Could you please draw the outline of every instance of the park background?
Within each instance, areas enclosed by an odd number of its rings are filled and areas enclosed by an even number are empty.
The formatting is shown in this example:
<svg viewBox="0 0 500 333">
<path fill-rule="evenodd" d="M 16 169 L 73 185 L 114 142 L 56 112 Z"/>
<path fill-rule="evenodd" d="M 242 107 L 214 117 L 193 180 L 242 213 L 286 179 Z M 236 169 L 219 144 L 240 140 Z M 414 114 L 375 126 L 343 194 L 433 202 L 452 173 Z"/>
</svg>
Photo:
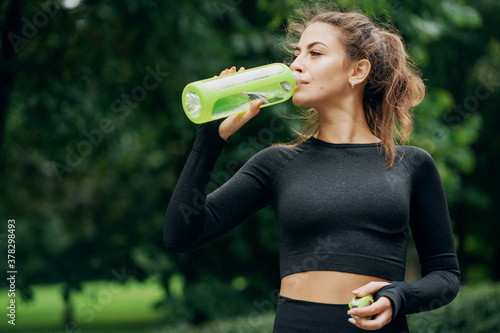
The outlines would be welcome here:
<svg viewBox="0 0 500 333">
<path fill-rule="evenodd" d="M 113 0 L 53 0 L 31 1 L 5 0 L 0 2 L 0 250 L 0 331 L 14 332 L 270 332 L 279 282 L 277 228 L 273 210 L 267 207 L 222 238 L 200 250 L 186 254 L 170 254 L 162 249 L 162 226 L 166 207 L 193 141 L 198 127 L 186 118 L 180 104 L 181 91 L 188 82 L 212 76 L 233 65 L 249 68 L 288 59 L 284 51 L 286 23 L 306 1 L 272 0 L 189 0 L 185 1 Z M 415 125 L 410 144 L 426 149 L 434 157 L 445 185 L 463 279 L 459 297 L 450 305 L 439 310 L 410 316 L 411 332 L 498 332 L 500 304 L 500 222 L 495 208 L 500 196 L 500 117 L 497 113 L 500 102 L 500 2 L 496 0 L 369 0 L 323 2 L 318 4 L 360 10 L 382 23 L 391 21 L 400 31 L 425 80 L 427 92 L 424 102 L 415 110 Z M 212 181 L 215 186 L 222 184 L 254 153 L 274 143 L 290 141 L 296 137 L 292 129 L 300 129 L 300 123 L 292 117 L 300 112 L 289 102 L 267 108 L 233 136 L 217 164 Z M 16 326 L 8 325 L 7 220 L 15 218 L 16 264 Z M 407 282 L 419 278 L 418 256 L 409 242 Z"/>
</svg>

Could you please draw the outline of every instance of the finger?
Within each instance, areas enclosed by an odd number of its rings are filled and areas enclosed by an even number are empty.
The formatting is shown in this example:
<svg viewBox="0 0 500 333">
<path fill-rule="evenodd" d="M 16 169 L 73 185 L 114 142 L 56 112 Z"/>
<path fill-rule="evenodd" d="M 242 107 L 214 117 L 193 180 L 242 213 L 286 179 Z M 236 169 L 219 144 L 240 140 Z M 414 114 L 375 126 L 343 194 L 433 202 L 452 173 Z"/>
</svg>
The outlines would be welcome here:
<svg viewBox="0 0 500 333">
<path fill-rule="evenodd" d="M 261 104 L 262 106 L 263 100 L 261 99 L 257 99 L 259 100 L 251 101 L 250 104 L 250 109 L 246 112 L 245 112 L 243 116 L 247 121 L 252 118 L 259 113 L 260 109 Z"/>
<path fill-rule="evenodd" d="M 233 66 L 229 69 L 226 69 L 221 72 L 220 75 L 220 76 L 223 75 L 236 72 L 236 68 L 237 67 Z M 244 69 L 244 67 L 240 67 L 239 71 L 243 71 Z M 215 75 L 214 77 L 216 77 Z"/>
<path fill-rule="evenodd" d="M 347 313 L 348 315 L 359 316 L 372 316 L 380 313 L 386 311 L 391 310 L 392 312 L 392 305 L 390 301 L 384 297 L 383 297 L 378 300 L 370 305 L 362 308 L 354 308 L 348 311 Z"/>
<path fill-rule="evenodd" d="M 353 324 L 359 328 L 366 330 L 375 330 L 379 329 L 388 324 L 391 320 L 390 316 L 387 312 L 383 312 L 378 315 L 375 319 L 371 320 L 369 320 L 362 318 L 356 317 L 358 318 L 350 318 L 349 322 L 353 323 Z"/>
<path fill-rule="evenodd" d="M 261 105 L 262 105 L 263 101 L 263 100 L 264 99 L 260 98 L 259 99 L 251 101 L 250 103 L 251 107 L 250 110 L 255 109 L 255 110 L 259 110 Z"/>
<path fill-rule="evenodd" d="M 358 297 L 362 297 L 368 295 L 373 294 L 383 287 L 390 284 L 389 282 L 377 281 L 373 281 L 355 290 L 353 290 L 353 294 Z"/>
<path fill-rule="evenodd" d="M 219 133 L 222 138 L 227 138 L 233 134 L 246 123 L 252 118 L 258 114 L 260 110 L 260 106 L 262 103 L 262 99 L 250 102 L 251 106 L 249 110 L 235 115 L 230 116 L 224 120 L 219 129 Z"/>
<path fill-rule="evenodd" d="M 373 281 L 361 287 L 354 290 L 353 289 L 353 294 L 359 297 L 365 296 L 374 293 L 384 286 L 391 283 L 379 281 Z"/>
<path fill-rule="evenodd" d="M 258 114 L 260 110 L 260 106 L 261 106 L 263 101 L 264 100 L 260 99 L 259 100 L 251 101 L 250 104 L 250 108 L 248 111 L 241 113 L 238 115 L 239 121 L 240 126 L 241 126 L 247 122 L 252 118 Z"/>
<path fill-rule="evenodd" d="M 377 308 L 372 305 L 362 308 L 355 308 L 347 312 L 348 315 L 357 316 L 362 317 L 360 316 L 367 317 L 372 316 L 377 314 L 383 311 L 384 309 Z"/>
</svg>

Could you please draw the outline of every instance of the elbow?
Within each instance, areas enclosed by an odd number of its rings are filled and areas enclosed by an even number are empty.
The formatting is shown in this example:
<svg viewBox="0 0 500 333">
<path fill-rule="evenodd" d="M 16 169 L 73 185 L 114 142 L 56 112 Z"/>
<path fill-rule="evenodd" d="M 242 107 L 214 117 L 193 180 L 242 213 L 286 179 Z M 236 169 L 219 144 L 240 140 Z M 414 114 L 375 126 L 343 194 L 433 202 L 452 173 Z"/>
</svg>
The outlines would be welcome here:
<svg viewBox="0 0 500 333">
<path fill-rule="evenodd" d="M 461 277 L 460 273 L 455 273 L 457 274 L 454 274 L 455 279 L 453 283 L 453 288 L 452 288 L 454 295 L 454 299 L 458 294 L 460 289 L 461 283 Z"/>
<path fill-rule="evenodd" d="M 189 229 L 184 227 L 184 221 L 178 218 L 170 216 L 169 217 L 168 210 L 165 218 L 163 232 L 163 246 L 166 251 L 173 253 L 185 253 L 190 252 L 197 249 L 199 241 L 197 239 L 198 232 L 196 230 L 196 226 L 190 226 Z"/>
<path fill-rule="evenodd" d="M 190 242 L 186 238 L 186 233 L 173 226 L 179 225 L 176 220 L 170 217 L 167 209 L 167 214 L 164 221 L 163 234 L 163 247 L 167 252 L 174 253 L 185 253 L 190 251 Z"/>
<path fill-rule="evenodd" d="M 444 290 L 446 290 L 446 292 L 442 291 L 442 296 L 444 303 L 443 305 L 451 303 L 457 296 L 459 292 L 461 284 L 461 278 L 459 273 L 454 272 L 449 274 L 444 278 L 447 280 L 448 287 Z"/>
</svg>

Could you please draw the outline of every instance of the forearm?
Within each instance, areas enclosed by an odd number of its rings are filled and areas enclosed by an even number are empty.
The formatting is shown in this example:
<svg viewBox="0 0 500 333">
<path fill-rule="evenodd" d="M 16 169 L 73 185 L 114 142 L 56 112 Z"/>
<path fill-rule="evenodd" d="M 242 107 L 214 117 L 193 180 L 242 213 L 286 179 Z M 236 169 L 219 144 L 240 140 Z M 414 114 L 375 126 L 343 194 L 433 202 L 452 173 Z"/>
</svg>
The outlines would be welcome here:
<svg viewBox="0 0 500 333">
<path fill-rule="evenodd" d="M 394 281 L 390 284 L 380 289 L 375 295 L 375 300 L 383 296 L 388 297 L 391 301 L 393 308 L 393 318 L 397 315 L 414 313 L 432 310 L 443 306 L 451 302 L 457 296 L 460 286 L 460 276 L 456 273 L 444 270 L 438 270 L 431 272 L 421 279 L 414 282 Z"/>
<path fill-rule="evenodd" d="M 210 175 L 219 156 L 226 142 L 218 136 L 217 129 L 220 121 L 202 125 L 197 134 L 192 150 L 189 155 L 172 195 L 167 208 L 164 224 L 164 230 L 163 235 L 164 245 L 167 250 L 173 252 L 186 252 L 192 250 L 196 239 L 202 231 L 202 226 L 204 221 L 207 217 L 207 209 L 205 204 L 207 187 L 210 179 Z"/>
</svg>

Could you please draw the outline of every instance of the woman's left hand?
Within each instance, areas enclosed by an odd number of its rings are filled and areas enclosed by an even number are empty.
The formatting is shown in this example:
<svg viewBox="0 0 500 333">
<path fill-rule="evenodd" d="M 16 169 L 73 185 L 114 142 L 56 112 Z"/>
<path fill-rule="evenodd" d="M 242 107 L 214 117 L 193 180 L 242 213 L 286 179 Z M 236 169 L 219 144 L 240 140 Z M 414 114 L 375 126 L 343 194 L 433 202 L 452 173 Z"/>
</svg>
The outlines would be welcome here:
<svg viewBox="0 0 500 333">
<path fill-rule="evenodd" d="M 382 295 L 377 301 L 370 305 L 363 308 L 353 308 L 346 313 L 349 315 L 358 316 L 355 318 L 350 318 L 349 321 L 359 328 L 367 330 L 376 330 L 381 328 L 391 322 L 393 313 L 392 305 L 390 299 Z M 353 291 L 353 294 L 357 297 L 361 297 L 374 294 L 383 287 L 391 283 L 374 281 L 367 284 Z M 371 321 L 360 317 L 362 316 L 373 316 L 376 315 L 376 318 Z"/>
</svg>

